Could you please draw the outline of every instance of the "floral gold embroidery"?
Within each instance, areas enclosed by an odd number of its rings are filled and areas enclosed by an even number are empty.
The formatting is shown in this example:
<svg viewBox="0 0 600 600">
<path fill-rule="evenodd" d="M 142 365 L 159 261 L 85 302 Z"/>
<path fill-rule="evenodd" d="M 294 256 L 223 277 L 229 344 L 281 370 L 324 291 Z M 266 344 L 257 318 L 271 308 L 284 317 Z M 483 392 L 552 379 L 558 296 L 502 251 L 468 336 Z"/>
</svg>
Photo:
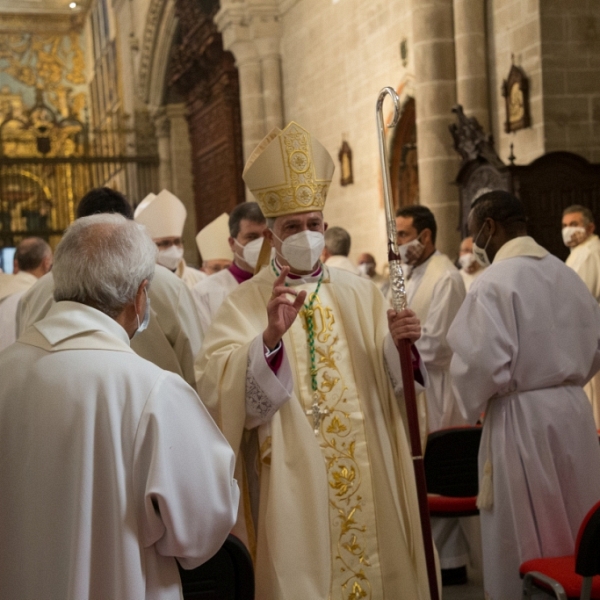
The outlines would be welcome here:
<svg viewBox="0 0 600 600">
<path fill-rule="evenodd" d="M 346 411 L 348 390 L 338 364 L 340 339 L 335 330 L 335 318 L 331 308 L 323 306 L 318 295 L 312 307 L 315 337 L 317 391 L 311 400 L 316 400 L 324 415 L 319 428 L 318 433 L 328 475 L 332 537 L 337 548 L 335 562 L 338 574 L 343 574 L 343 579 L 333 578 L 342 589 L 332 589 L 331 599 L 353 600 L 372 599 L 372 589 L 368 574 L 372 566 L 366 544 L 373 532 L 367 533 L 365 513 L 372 514 L 373 507 L 367 504 L 361 489 L 363 479 L 360 466 L 356 457 L 357 441 L 365 438 L 355 412 Z M 366 458 L 361 455 L 361 465 Z"/>
</svg>

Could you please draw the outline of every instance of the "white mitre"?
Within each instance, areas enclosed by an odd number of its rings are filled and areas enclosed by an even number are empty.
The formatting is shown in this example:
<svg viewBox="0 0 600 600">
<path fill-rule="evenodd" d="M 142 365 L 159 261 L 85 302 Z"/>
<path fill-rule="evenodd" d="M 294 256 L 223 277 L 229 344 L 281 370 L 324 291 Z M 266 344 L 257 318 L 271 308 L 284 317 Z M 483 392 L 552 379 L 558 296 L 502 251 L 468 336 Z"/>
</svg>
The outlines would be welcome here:
<svg viewBox="0 0 600 600">
<path fill-rule="evenodd" d="M 150 194 L 143 199 L 134 212 L 134 220 L 139 223 L 145 226 L 152 239 L 172 237 L 181 237 L 187 215 L 186 209 L 182 202 L 177 197 L 164 188 L 158 195 Z"/>
<path fill-rule="evenodd" d="M 229 246 L 228 239 L 230 237 L 229 226 L 229 217 L 227 213 L 223 213 L 218 217 L 202 229 L 196 236 L 196 243 L 200 252 L 203 261 L 216 260 L 233 260 L 233 254 Z"/>
</svg>

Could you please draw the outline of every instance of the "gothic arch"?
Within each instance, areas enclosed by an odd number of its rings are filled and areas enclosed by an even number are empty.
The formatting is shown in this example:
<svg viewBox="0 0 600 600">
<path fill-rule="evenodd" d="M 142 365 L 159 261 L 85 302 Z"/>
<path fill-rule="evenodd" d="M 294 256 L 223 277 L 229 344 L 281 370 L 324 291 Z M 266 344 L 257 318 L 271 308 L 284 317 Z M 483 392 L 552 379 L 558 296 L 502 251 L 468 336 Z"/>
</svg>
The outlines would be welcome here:
<svg viewBox="0 0 600 600">
<path fill-rule="evenodd" d="M 175 11 L 175 0 L 151 0 L 150 6 L 147 15 L 141 51 L 138 75 L 138 95 L 144 104 L 148 104 L 150 108 L 155 109 L 163 104 L 166 76 L 170 52 L 178 22 Z"/>
</svg>

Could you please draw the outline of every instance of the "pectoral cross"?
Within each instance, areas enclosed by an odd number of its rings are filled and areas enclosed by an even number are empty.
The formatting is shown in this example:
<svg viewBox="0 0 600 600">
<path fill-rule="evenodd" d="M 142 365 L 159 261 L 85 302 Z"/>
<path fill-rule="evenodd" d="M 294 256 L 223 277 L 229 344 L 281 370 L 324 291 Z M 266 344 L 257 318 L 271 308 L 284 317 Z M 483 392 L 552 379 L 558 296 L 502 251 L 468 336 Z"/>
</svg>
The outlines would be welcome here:
<svg viewBox="0 0 600 600">
<path fill-rule="evenodd" d="M 306 410 L 306 414 L 310 416 L 312 415 L 313 421 L 313 428 L 315 436 L 318 435 L 322 419 L 325 416 L 329 416 L 330 412 L 327 408 L 321 409 L 318 402 L 318 398 L 316 396 L 314 402 L 310 410 Z"/>
</svg>

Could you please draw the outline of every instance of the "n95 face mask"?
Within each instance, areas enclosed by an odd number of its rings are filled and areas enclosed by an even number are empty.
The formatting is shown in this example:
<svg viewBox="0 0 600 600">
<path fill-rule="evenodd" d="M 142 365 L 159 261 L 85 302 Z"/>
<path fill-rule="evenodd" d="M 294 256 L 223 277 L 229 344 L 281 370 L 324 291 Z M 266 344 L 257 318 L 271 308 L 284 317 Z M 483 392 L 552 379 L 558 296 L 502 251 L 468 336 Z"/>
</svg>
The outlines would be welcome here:
<svg viewBox="0 0 600 600">
<path fill-rule="evenodd" d="M 283 241 L 275 235 L 278 240 L 282 242 L 281 255 L 289 264 L 293 268 L 298 271 L 308 272 L 312 270 L 320 257 L 325 245 L 323 233 L 315 231 L 306 230 L 290 236 Z"/>
<path fill-rule="evenodd" d="M 165 250 L 159 250 L 157 257 L 157 263 L 163 266 L 172 271 L 174 271 L 183 257 L 183 248 L 173 245 Z"/>
<path fill-rule="evenodd" d="M 237 255 L 243 260 L 253 269 L 255 269 L 258 261 L 264 238 L 262 237 L 256 239 L 249 242 L 244 246 L 234 239 L 235 244 L 240 247 L 242 251 L 241 255 Z"/>
</svg>

